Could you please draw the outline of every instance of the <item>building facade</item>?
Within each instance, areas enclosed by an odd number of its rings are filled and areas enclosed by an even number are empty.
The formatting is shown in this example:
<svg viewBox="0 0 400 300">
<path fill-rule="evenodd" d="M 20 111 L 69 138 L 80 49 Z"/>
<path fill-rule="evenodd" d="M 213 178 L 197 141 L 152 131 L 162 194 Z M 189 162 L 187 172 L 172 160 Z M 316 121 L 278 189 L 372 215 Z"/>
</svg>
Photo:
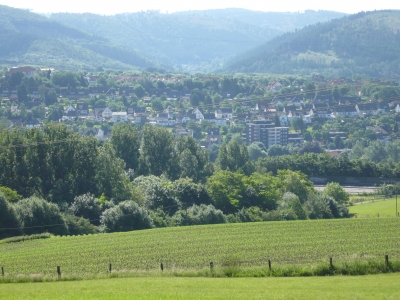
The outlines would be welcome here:
<svg viewBox="0 0 400 300">
<path fill-rule="evenodd" d="M 254 142 L 262 142 L 267 148 L 271 146 L 276 144 L 284 146 L 288 144 L 288 127 L 277 127 L 269 120 L 256 120 L 250 123 L 246 123 L 246 130 L 245 137 L 247 145 L 249 145 Z"/>
</svg>

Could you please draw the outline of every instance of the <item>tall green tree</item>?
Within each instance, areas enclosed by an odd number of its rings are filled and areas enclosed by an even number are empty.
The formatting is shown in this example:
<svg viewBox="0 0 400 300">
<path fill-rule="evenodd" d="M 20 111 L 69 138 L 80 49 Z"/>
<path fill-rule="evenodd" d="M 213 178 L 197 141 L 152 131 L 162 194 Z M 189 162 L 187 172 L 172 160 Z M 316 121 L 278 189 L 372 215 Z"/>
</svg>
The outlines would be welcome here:
<svg viewBox="0 0 400 300">
<path fill-rule="evenodd" d="M 207 177 L 211 175 L 213 171 L 213 167 L 209 160 L 209 155 L 208 150 L 202 149 L 198 141 L 191 137 L 180 137 L 176 143 L 176 150 L 178 154 L 180 169 L 181 167 L 181 172 L 180 177 L 187 177 L 191 178 L 195 181 L 205 181 Z"/>
<path fill-rule="evenodd" d="M 129 199 L 130 197 L 129 178 L 125 172 L 125 164 L 123 160 L 117 157 L 116 153 L 114 149 L 110 143 L 106 143 L 98 149 L 98 155 L 96 159 L 96 179 L 98 187 L 97 188 L 100 194 L 104 193 L 105 196 L 109 199 L 114 198 L 118 202 Z"/>
<path fill-rule="evenodd" d="M 112 132 L 111 143 L 115 149 L 116 155 L 124 161 L 127 169 L 132 169 L 137 170 L 139 165 L 139 158 L 140 138 L 139 133 L 136 126 L 131 125 L 126 123 L 120 123 L 113 126 Z"/>
<path fill-rule="evenodd" d="M 220 170 L 229 170 L 234 172 L 245 166 L 245 165 L 249 160 L 249 155 L 248 150 L 245 144 L 240 145 L 236 140 L 232 140 L 227 144 L 223 144 L 221 145 L 217 159 L 217 164 Z"/>
<path fill-rule="evenodd" d="M 174 147 L 174 138 L 171 132 L 161 127 L 146 125 L 142 131 L 142 140 L 140 158 L 140 170 L 141 174 L 151 174 L 156 176 L 160 176 L 164 173 L 168 174 L 168 172 L 172 167 L 172 159 L 176 155 Z"/>
</svg>

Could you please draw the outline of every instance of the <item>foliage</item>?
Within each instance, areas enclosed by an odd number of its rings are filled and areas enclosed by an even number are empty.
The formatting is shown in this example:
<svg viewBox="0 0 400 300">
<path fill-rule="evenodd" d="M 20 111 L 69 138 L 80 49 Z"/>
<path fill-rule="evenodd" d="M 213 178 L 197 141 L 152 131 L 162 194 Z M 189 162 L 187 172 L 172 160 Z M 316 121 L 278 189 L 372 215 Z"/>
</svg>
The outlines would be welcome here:
<svg viewBox="0 0 400 300">
<path fill-rule="evenodd" d="M 24 234 L 37 234 L 45 232 L 49 232 L 58 235 L 68 235 L 68 228 L 58 206 L 43 199 L 36 197 L 30 197 L 18 201 L 14 206 L 18 216 L 23 226 Z"/>
<path fill-rule="evenodd" d="M 249 160 L 254 161 L 259 159 L 260 158 L 267 156 L 266 148 L 265 147 L 263 143 L 259 142 L 254 142 L 248 146 Z"/>
<path fill-rule="evenodd" d="M 103 192 L 107 198 L 114 198 L 117 202 L 128 199 L 130 197 L 129 186 L 129 180 L 128 176 L 124 172 L 125 167 L 125 163 L 122 159 L 118 158 L 114 149 L 110 144 L 106 143 L 98 149 L 98 155 L 96 159 L 96 180 L 98 185 L 97 189 Z"/>
<path fill-rule="evenodd" d="M 124 123 L 120 123 L 113 126 L 112 132 L 111 143 L 115 149 L 116 155 L 124 161 L 127 169 L 137 170 L 139 165 L 139 154 L 140 140 L 139 133 L 136 127 Z"/>
<path fill-rule="evenodd" d="M 170 188 L 170 182 L 164 181 L 160 178 L 153 175 L 148 176 L 139 176 L 133 181 L 133 185 L 141 190 L 144 196 L 144 206 L 148 209 L 155 210 L 159 208 L 172 215 L 179 209 L 179 201 L 176 196 L 172 188 Z"/>
<path fill-rule="evenodd" d="M 237 208 L 245 207 L 258 206 L 263 209 L 270 209 L 272 210 L 276 208 L 276 204 L 280 197 L 279 192 L 279 184 L 278 179 L 272 176 L 255 173 L 250 176 L 246 176 L 242 174 L 225 171 L 220 171 L 209 177 L 207 184 L 207 188 L 215 207 L 222 210 L 225 214 L 233 213 Z"/>
<path fill-rule="evenodd" d="M 253 207 L 246 208 L 244 207 L 236 212 L 234 216 L 238 222 L 260 222 L 268 220 L 267 214 L 261 210 L 258 206 L 251 206 Z"/>
<path fill-rule="evenodd" d="M 190 207 L 185 210 L 179 210 L 173 217 L 173 218 L 178 226 L 181 225 L 195 225 L 214 224 L 227 223 L 226 217 L 221 210 L 215 209 L 214 205 L 208 205 L 202 204 L 200 205 L 194 205 Z"/>
<path fill-rule="evenodd" d="M 187 178 L 181 178 L 173 182 L 172 188 L 177 199 L 183 206 L 191 206 L 194 204 L 198 205 L 205 204 L 211 204 L 211 199 L 204 185 L 199 183 L 199 184 L 194 183 L 191 179 Z"/>
<path fill-rule="evenodd" d="M 63 217 L 67 226 L 68 226 L 68 234 L 71 235 L 76 235 L 93 234 L 98 233 L 98 232 L 97 228 L 86 219 L 81 217 L 74 216 L 70 214 L 64 214 Z"/>
<path fill-rule="evenodd" d="M 22 196 L 20 195 L 15 191 L 7 187 L 1 186 L 0 187 L 0 191 L 6 199 L 7 201 L 12 202 L 16 202 L 21 199 L 22 199 Z"/>
<path fill-rule="evenodd" d="M 263 72 L 289 74 L 309 74 L 316 73 L 328 75 L 333 77 L 348 76 L 355 74 L 365 74 L 375 77 L 389 77 L 396 73 L 399 66 L 399 57 L 396 50 L 399 46 L 397 35 L 398 25 L 396 25 L 399 18 L 398 11 L 378 11 L 364 12 L 323 23 L 308 26 L 295 32 L 289 32 L 262 45 L 255 49 L 239 56 L 227 63 L 226 70 L 232 72 Z"/>
<path fill-rule="evenodd" d="M 335 201 L 339 203 L 340 204 L 345 204 L 349 202 L 350 196 L 339 184 L 340 183 L 330 182 L 325 186 L 323 194 L 327 196 L 329 196 L 335 199 Z"/>
<path fill-rule="evenodd" d="M 249 154 L 247 148 L 244 144 L 240 145 L 236 140 L 232 140 L 227 144 L 222 144 L 219 150 L 217 160 L 217 164 L 220 170 L 228 170 L 234 172 L 245 166 L 245 165 L 249 160 Z"/>
<path fill-rule="evenodd" d="M 100 220 L 99 219 L 102 212 L 101 208 L 101 204 L 99 200 L 94 197 L 94 195 L 89 193 L 75 197 L 74 201 L 71 205 L 69 209 L 75 216 L 84 218 L 96 225 L 98 225 Z"/>
<path fill-rule="evenodd" d="M 151 174 L 159 176 L 165 173 L 172 177 L 174 175 L 170 172 L 174 165 L 175 159 L 174 142 L 174 138 L 171 132 L 168 131 L 164 128 L 148 125 L 143 128 L 142 133 L 143 137 L 142 140 L 140 162 L 140 173 L 144 175 Z"/>
<path fill-rule="evenodd" d="M 101 223 L 104 227 L 104 232 L 116 232 L 136 230 L 146 229 L 154 227 L 153 222 L 147 210 L 143 208 L 138 206 L 134 201 L 128 200 L 123 202 L 122 202 L 115 206 L 104 211 L 101 217 Z"/>
<path fill-rule="evenodd" d="M 297 171 L 285 170 L 278 170 L 278 176 L 280 180 L 281 187 L 284 192 L 289 192 L 293 193 L 298 196 L 301 203 L 305 202 L 309 194 L 314 191 L 312 182 L 309 180 L 305 174 Z"/>
<path fill-rule="evenodd" d="M 44 239 L 51 238 L 53 235 L 49 233 L 43 233 L 39 234 L 19 236 L 16 236 L 8 238 L 2 239 L 0 242 L 1 243 L 15 243 L 38 239 Z"/>
<path fill-rule="evenodd" d="M 2 192 L 0 190 L 0 240 L 8 237 L 20 235 L 22 232 L 20 228 L 21 224 L 18 215 L 15 210 L 13 206 L 8 202 Z M 14 228 L 9 230 L 4 230 L 7 228 Z"/>
</svg>

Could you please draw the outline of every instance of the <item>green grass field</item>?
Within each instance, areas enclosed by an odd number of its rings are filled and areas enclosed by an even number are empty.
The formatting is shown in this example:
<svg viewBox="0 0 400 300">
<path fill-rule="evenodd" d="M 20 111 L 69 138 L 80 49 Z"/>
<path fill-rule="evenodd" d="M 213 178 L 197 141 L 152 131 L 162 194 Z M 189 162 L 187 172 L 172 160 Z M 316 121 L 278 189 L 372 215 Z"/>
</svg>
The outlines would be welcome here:
<svg viewBox="0 0 400 300">
<path fill-rule="evenodd" d="M 299 278 L 159 278 L 128 278 L 71 282 L 39 283 L 11 284 L 2 284 L 0 298 L 9 300 L 14 299 L 132 299 L 260 299 L 374 299 L 400 299 L 400 293 L 399 285 L 400 279 L 400 274 L 382 274 L 354 277 L 346 276 Z"/>
<path fill-rule="evenodd" d="M 395 198 L 391 198 L 391 199 L 374 202 L 362 203 L 349 207 L 349 212 L 352 214 L 357 214 L 357 217 L 377 217 L 378 213 L 380 217 L 385 216 L 390 216 L 394 217 L 396 210 L 396 202 Z M 398 205 L 399 205 L 398 209 L 400 209 L 400 197 L 398 200 Z"/>
<path fill-rule="evenodd" d="M 56 266 L 60 266 L 63 275 L 77 275 L 81 276 L 106 273 L 111 262 L 114 271 L 133 270 L 157 270 L 162 262 L 166 270 L 179 269 L 198 269 L 207 268 L 210 262 L 214 262 L 216 267 L 220 267 L 224 262 L 239 261 L 242 266 L 265 266 L 269 258 L 274 266 L 283 265 L 309 265 L 329 261 L 329 257 L 333 257 L 335 263 L 342 261 L 377 259 L 381 262 L 385 254 L 389 255 L 391 260 L 400 260 L 399 238 L 400 234 L 400 218 L 371 218 L 369 219 L 347 219 L 304 221 L 251 223 L 166 228 L 121 233 L 103 234 L 85 236 L 57 237 L 13 243 L 0 244 L 0 266 L 4 267 L 6 275 L 32 274 L 55 275 Z"/>
</svg>

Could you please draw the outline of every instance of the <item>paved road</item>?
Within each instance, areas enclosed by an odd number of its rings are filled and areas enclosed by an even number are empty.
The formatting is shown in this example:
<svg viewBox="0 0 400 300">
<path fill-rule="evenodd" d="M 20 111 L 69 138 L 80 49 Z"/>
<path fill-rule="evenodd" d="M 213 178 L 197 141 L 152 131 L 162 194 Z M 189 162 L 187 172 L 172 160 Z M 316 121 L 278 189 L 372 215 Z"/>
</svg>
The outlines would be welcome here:
<svg viewBox="0 0 400 300">
<path fill-rule="evenodd" d="M 342 186 L 348 193 L 352 194 L 356 194 L 360 193 L 365 192 L 369 193 L 374 192 L 375 187 L 368 187 L 350 186 Z M 326 186 L 316 185 L 315 184 L 315 189 L 321 191 L 323 191 L 325 187 Z"/>
</svg>

